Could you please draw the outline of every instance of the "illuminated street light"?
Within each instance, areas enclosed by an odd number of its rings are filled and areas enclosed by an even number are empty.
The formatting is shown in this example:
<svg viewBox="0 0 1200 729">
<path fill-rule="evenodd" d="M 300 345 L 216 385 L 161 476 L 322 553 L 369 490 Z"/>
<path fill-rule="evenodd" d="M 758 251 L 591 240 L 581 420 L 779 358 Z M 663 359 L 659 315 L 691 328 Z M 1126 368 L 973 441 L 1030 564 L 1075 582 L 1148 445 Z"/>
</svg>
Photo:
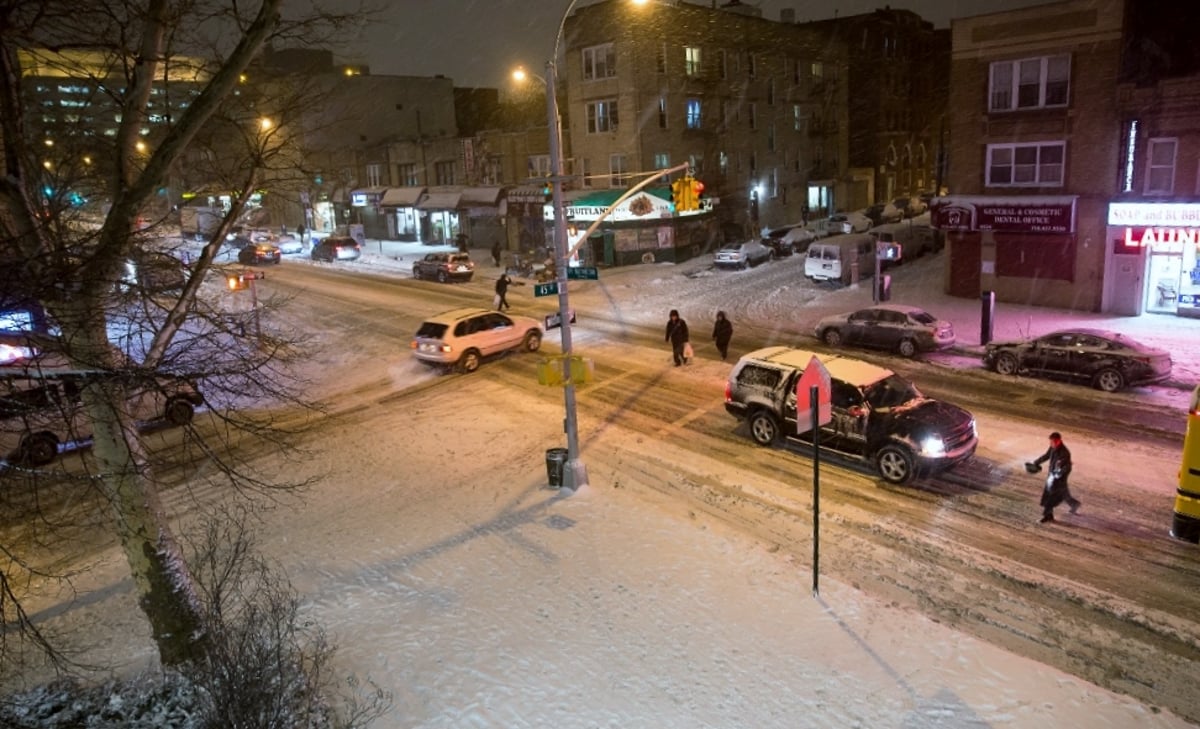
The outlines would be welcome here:
<svg viewBox="0 0 1200 729">
<path fill-rule="evenodd" d="M 567 437 L 567 461 L 564 467 L 563 486 L 575 490 L 588 484 L 586 467 L 580 459 L 575 386 L 572 377 L 572 363 L 573 351 L 569 304 L 567 271 L 568 267 L 566 222 L 563 206 L 563 163 L 561 143 L 561 120 L 556 97 L 557 66 L 565 22 L 577 0 L 571 0 L 560 21 L 551 58 L 546 63 L 546 89 L 552 199 L 554 218 L 554 237 L 561 337 L 562 361 L 564 384 L 564 427 Z"/>
<path fill-rule="evenodd" d="M 272 120 L 268 118 L 261 118 L 259 124 L 261 130 L 265 132 L 270 130 L 273 126 Z"/>
</svg>

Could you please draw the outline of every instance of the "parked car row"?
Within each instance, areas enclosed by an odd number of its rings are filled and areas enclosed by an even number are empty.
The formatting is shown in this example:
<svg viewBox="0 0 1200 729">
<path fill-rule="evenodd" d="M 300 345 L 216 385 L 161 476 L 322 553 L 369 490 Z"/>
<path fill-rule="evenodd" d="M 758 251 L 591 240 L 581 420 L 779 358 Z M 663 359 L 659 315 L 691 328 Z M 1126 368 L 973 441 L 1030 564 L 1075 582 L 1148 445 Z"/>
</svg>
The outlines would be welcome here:
<svg viewBox="0 0 1200 729">
<path fill-rule="evenodd" d="M 1162 382 L 1172 374 L 1172 359 L 1168 351 L 1145 345 L 1119 333 L 1100 329 L 1081 328 L 1055 331 L 1044 335 L 1017 340 L 992 342 L 985 346 L 982 361 L 987 368 L 1004 375 L 1027 375 L 1087 384 L 1106 392 Z M 814 335 L 828 346 L 835 347 L 846 345 L 894 351 L 904 357 L 951 348 L 957 342 L 953 325 L 917 307 L 884 304 L 822 318 L 815 326 Z"/>
</svg>

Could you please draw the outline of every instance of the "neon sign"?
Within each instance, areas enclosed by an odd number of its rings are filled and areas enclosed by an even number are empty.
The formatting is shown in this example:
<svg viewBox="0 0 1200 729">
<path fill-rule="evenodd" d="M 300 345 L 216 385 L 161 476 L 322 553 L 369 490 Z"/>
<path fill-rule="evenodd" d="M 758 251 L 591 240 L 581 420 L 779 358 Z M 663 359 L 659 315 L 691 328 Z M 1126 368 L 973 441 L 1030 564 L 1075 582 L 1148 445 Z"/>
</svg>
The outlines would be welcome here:
<svg viewBox="0 0 1200 729">
<path fill-rule="evenodd" d="M 1195 246 L 1200 243 L 1200 228 L 1134 228 L 1126 227 L 1124 232 L 1123 247 L 1129 249 L 1148 248 L 1158 252 L 1175 253 L 1181 253 L 1186 245 Z"/>
</svg>

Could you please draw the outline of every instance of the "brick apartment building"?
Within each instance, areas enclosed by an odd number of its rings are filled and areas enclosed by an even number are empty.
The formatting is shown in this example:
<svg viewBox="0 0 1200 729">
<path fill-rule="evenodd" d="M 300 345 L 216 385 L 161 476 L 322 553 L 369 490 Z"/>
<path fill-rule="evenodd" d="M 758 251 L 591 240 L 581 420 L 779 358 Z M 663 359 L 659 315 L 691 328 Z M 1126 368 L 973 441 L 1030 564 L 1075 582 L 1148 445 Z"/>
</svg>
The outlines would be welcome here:
<svg viewBox="0 0 1200 729">
<path fill-rule="evenodd" d="M 968 298 L 994 291 L 998 301 L 1134 315 L 1150 312 L 1194 314 L 1200 289 L 1196 252 L 1200 239 L 1200 103 L 1200 64 L 1177 21 L 1192 6 L 1173 0 L 1155 3 L 1115 0 L 1068 0 L 1024 9 L 955 20 L 952 24 L 949 187 L 955 194 L 935 201 L 933 223 L 947 233 L 946 292 Z"/>
</svg>

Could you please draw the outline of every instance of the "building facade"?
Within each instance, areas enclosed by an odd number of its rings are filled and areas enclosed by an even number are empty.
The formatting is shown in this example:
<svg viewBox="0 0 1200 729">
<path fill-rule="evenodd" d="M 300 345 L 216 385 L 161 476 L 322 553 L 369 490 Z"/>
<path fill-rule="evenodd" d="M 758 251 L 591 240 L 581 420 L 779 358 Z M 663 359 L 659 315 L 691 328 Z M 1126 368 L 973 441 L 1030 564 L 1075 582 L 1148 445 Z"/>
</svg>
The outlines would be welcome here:
<svg viewBox="0 0 1200 729">
<path fill-rule="evenodd" d="M 945 184 L 939 163 L 944 142 L 949 83 L 950 33 L 948 29 L 935 30 L 930 22 L 907 10 L 885 8 L 864 14 L 811 22 L 807 26 L 829 37 L 840 39 L 846 48 L 848 72 L 849 167 L 864 171 L 868 189 L 858 189 L 846 209 L 854 209 L 874 203 L 936 191 Z"/>
<path fill-rule="evenodd" d="M 954 194 L 935 200 L 932 223 L 947 233 L 946 291 L 955 296 L 974 297 L 990 290 L 999 301 L 1092 311 L 1101 309 L 1105 277 L 1108 203 L 1113 194 L 1118 165 L 1119 114 L 1114 103 L 1120 68 L 1123 16 L 1122 0 L 1072 0 L 952 21 L 949 186 Z"/>
<path fill-rule="evenodd" d="M 755 9 L 732 2 L 723 7 L 657 3 L 638 6 L 622 0 L 608 0 L 579 8 L 565 20 L 563 35 L 566 46 L 558 68 L 560 82 L 567 90 L 571 169 L 581 191 L 630 187 L 656 172 L 687 162 L 712 201 L 711 222 L 694 219 L 670 237 L 690 250 L 700 250 L 720 238 L 749 237 L 762 229 L 834 212 L 850 187 L 847 171 L 846 62 L 842 46 L 805 26 L 763 19 Z M 657 221 L 629 222 L 609 228 L 615 234 L 616 260 L 641 260 L 645 254 L 664 256 Z M 697 246 L 697 225 L 703 225 L 712 240 Z M 666 255 L 687 256 L 686 249 Z"/>
</svg>

